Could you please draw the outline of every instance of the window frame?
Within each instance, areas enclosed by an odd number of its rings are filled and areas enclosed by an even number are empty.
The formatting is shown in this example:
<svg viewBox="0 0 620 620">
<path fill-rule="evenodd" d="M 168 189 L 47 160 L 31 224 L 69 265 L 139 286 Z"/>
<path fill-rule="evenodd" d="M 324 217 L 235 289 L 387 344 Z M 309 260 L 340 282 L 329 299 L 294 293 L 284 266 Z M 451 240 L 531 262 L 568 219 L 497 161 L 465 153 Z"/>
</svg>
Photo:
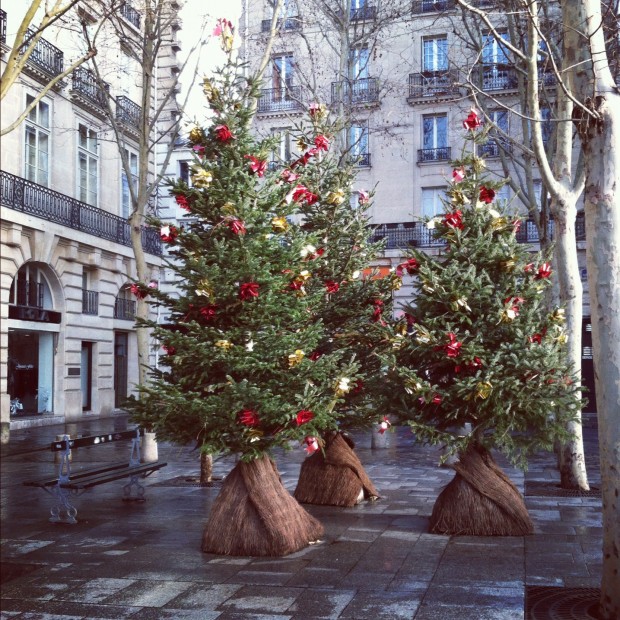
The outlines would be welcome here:
<svg viewBox="0 0 620 620">
<path fill-rule="evenodd" d="M 52 158 L 52 135 L 51 130 L 52 102 L 45 98 L 41 98 L 36 104 L 24 121 L 23 140 L 24 149 L 22 165 L 24 178 L 45 187 L 50 187 L 51 173 L 50 162 Z M 26 92 L 24 106 L 29 106 L 36 99 L 36 95 Z M 46 124 L 41 121 L 41 106 L 47 107 Z M 46 143 L 46 151 L 41 150 L 41 141 L 44 136 Z M 34 164 L 29 163 L 29 156 L 33 151 L 35 160 Z M 34 136 L 34 145 L 30 145 L 28 138 L 29 134 Z M 42 155 L 45 154 L 45 166 L 41 167 Z"/>
<path fill-rule="evenodd" d="M 100 179 L 99 160 L 99 132 L 97 128 L 86 121 L 78 120 L 76 155 L 76 169 L 77 173 L 76 182 L 77 187 L 76 191 L 79 200 L 94 207 L 98 207 L 99 199 Z M 82 166 L 81 168 L 82 156 L 86 164 L 86 188 L 82 184 Z M 86 132 L 86 141 L 84 146 L 82 143 L 82 127 Z M 91 134 L 94 134 L 94 149 L 90 148 Z M 93 192 L 89 179 L 93 179 L 95 187 Z M 94 179 L 91 171 L 91 166 L 94 166 Z M 92 195 L 93 201 L 87 199 Z"/>
</svg>

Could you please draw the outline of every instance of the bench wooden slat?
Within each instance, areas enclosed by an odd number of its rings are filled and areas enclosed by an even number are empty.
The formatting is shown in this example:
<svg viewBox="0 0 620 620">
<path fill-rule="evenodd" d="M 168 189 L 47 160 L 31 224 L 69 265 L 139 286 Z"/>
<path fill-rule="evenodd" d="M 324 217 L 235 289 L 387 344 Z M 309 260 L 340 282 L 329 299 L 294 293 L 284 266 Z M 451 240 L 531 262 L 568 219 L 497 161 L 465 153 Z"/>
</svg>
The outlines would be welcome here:
<svg viewBox="0 0 620 620">
<path fill-rule="evenodd" d="M 72 448 L 87 447 L 125 440 L 130 440 L 136 437 L 136 429 L 116 432 L 76 438 L 69 440 L 69 447 Z M 63 440 L 52 442 L 50 448 L 53 451 L 60 451 L 66 449 L 65 441 Z M 143 436 L 143 432 L 141 430 L 141 436 Z"/>
<path fill-rule="evenodd" d="M 114 471 L 108 471 L 107 473 L 95 474 L 89 477 L 85 477 L 77 480 L 73 478 L 67 482 L 59 484 L 62 488 L 75 489 L 84 489 L 93 487 L 105 483 L 121 479 L 133 475 L 137 475 L 151 473 L 167 465 L 167 463 L 153 462 L 132 466 L 126 464 L 124 468 L 119 468 Z"/>
<path fill-rule="evenodd" d="M 99 474 L 120 469 L 124 469 L 129 466 L 129 462 L 125 461 L 120 463 L 115 463 L 76 470 L 71 470 L 70 480 L 73 481 L 87 476 Z M 33 486 L 42 487 L 54 485 L 58 483 L 58 475 L 57 477 L 42 480 L 38 480 L 23 482 L 23 485 L 28 486 Z"/>
</svg>

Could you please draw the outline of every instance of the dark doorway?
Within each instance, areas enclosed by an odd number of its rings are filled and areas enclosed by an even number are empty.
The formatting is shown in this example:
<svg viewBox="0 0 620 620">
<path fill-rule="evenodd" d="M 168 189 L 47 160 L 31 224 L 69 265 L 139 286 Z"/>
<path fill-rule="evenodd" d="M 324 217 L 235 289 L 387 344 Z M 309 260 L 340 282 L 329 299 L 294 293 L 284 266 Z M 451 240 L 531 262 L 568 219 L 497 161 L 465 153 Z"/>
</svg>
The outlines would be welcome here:
<svg viewBox="0 0 620 620">
<path fill-rule="evenodd" d="M 587 390 L 584 395 L 588 399 L 588 403 L 584 410 L 590 413 L 597 413 L 596 403 L 595 380 L 595 372 L 593 360 L 592 337 L 591 317 L 583 317 L 582 340 L 582 359 L 581 364 L 582 380 L 582 384 Z"/>
<path fill-rule="evenodd" d="M 114 375 L 115 407 L 117 408 L 122 407 L 127 398 L 128 372 L 128 334 L 123 332 L 115 332 L 114 355 Z"/>
<path fill-rule="evenodd" d="M 92 369 L 93 347 L 93 343 L 83 341 L 81 351 L 81 373 L 82 411 L 90 411 L 92 408 Z"/>
</svg>

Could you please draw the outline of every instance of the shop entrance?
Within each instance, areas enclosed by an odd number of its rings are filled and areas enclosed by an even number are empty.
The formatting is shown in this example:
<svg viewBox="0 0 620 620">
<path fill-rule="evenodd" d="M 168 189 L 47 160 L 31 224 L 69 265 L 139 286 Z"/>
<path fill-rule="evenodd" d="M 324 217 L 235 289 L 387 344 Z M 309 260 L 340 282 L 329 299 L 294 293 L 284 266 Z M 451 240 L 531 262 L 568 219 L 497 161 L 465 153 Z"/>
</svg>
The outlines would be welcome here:
<svg viewBox="0 0 620 620">
<path fill-rule="evenodd" d="M 119 408 L 123 406 L 127 398 L 128 374 L 128 366 L 127 362 L 128 354 L 128 334 L 123 332 L 115 332 L 114 355 L 114 379 L 115 401 L 115 407 Z"/>
<path fill-rule="evenodd" d="M 9 330 L 8 337 L 8 390 L 10 398 L 10 416 L 36 415 L 53 412 L 53 378 L 54 356 L 54 333 L 20 330 Z"/>
</svg>

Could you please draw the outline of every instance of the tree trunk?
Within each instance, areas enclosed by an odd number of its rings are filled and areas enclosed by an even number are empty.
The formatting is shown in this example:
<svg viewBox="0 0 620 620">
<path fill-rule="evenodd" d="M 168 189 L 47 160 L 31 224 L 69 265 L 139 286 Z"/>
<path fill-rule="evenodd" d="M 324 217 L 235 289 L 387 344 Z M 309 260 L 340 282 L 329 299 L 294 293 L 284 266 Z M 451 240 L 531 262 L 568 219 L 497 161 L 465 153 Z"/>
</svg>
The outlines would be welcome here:
<svg viewBox="0 0 620 620">
<path fill-rule="evenodd" d="M 585 208 L 586 214 L 587 264 L 591 304 L 592 333 L 602 487 L 603 519 L 603 572 L 601 590 L 601 619 L 620 618 L 620 351 L 620 214 L 618 190 L 620 183 L 620 94 L 610 95 L 600 99 L 597 107 L 604 130 L 599 130 L 597 125 L 590 129 L 586 146 L 587 175 Z"/>
<path fill-rule="evenodd" d="M 461 456 L 458 462 L 453 465 L 457 475 L 444 489 L 437 498 L 430 520 L 429 529 L 431 533 L 450 535 L 492 536 L 523 536 L 533 533 L 533 526 L 522 496 L 516 487 L 496 464 L 488 451 L 480 446 L 474 446 Z"/>
<path fill-rule="evenodd" d="M 554 210 L 556 236 L 555 259 L 560 290 L 560 298 L 566 313 L 566 331 L 568 335 L 568 356 L 578 381 L 581 376 L 581 340 L 583 296 L 576 251 L 576 233 L 575 229 L 576 209 L 574 203 Z M 568 422 L 567 429 L 571 434 L 572 438 L 559 446 L 558 455 L 559 468 L 562 488 L 569 489 L 589 490 L 584 451 L 581 412 L 577 412 L 578 418 L 573 422 Z"/>
<path fill-rule="evenodd" d="M 210 484 L 212 482 L 213 464 L 213 459 L 212 455 L 207 453 L 201 452 L 200 457 L 200 484 L 205 486 Z"/>
<path fill-rule="evenodd" d="M 620 97 L 610 70 L 603 31 L 600 0 L 561 3 L 566 47 L 574 67 L 568 77 L 572 92 L 582 104 L 574 116 L 583 147 L 586 173 L 585 203 L 588 283 L 590 295 L 593 353 L 598 421 L 603 513 L 603 568 L 599 616 L 606 620 L 620 618 L 620 521 L 618 517 L 620 509 L 620 210 L 618 206 L 620 183 Z"/>
<path fill-rule="evenodd" d="M 294 495 L 299 502 L 320 505 L 353 506 L 363 499 L 376 499 L 380 496 L 366 473 L 352 446 L 347 442 L 341 433 L 333 433 L 326 441 L 325 452 L 319 451 L 308 457 L 302 464 L 298 483 Z"/>
<path fill-rule="evenodd" d="M 305 547 L 323 534 L 323 528 L 319 521 L 306 512 L 283 486 L 274 462 L 266 456 L 249 462 L 240 461 L 226 478 L 211 511 L 211 515 L 203 533 L 202 550 L 207 553 L 240 556 L 284 556 Z"/>
</svg>

